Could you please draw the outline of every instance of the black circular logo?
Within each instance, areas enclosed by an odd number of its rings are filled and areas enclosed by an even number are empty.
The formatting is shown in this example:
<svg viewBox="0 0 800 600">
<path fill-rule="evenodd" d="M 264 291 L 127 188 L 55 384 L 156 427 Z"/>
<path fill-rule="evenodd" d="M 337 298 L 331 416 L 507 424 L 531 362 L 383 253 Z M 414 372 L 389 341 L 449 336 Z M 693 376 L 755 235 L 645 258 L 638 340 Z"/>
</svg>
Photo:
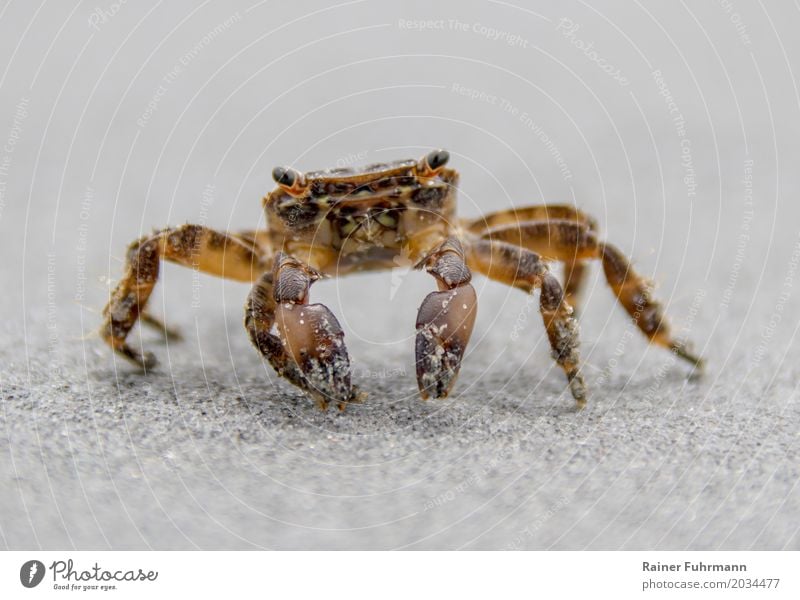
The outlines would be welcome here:
<svg viewBox="0 0 800 600">
<path fill-rule="evenodd" d="M 23 564 L 20 570 L 20 580 L 23 586 L 27 588 L 32 588 L 37 586 L 43 580 L 45 573 L 45 567 L 43 563 L 37 560 L 30 560 Z"/>
</svg>

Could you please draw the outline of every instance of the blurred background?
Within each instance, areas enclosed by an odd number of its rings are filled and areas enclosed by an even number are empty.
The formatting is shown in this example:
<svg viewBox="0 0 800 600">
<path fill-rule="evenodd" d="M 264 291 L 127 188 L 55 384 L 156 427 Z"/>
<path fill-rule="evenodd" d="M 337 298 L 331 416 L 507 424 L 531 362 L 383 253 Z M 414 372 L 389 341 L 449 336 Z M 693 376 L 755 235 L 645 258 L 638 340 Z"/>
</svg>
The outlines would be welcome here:
<svg viewBox="0 0 800 600">
<path fill-rule="evenodd" d="M 9 548 L 420 548 L 563 549 L 800 548 L 798 533 L 798 318 L 800 94 L 797 83 L 800 13 L 796 5 L 736 0 L 703 3 L 615 2 L 253 2 L 9 2 L 0 7 L 0 275 L 0 396 L 0 543 Z M 329 305 L 344 326 L 356 382 L 371 394 L 366 404 L 341 414 L 319 412 L 298 391 L 279 380 L 251 347 L 240 321 L 249 287 L 166 265 L 151 304 L 186 339 L 165 345 L 150 331 L 141 338 L 160 358 L 160 370 L 145 377 L 114 357 L 95 335 L 110 286 L 121 276 L 126 245 L 153 228 L 190 222 L 228 231 L 265 226 L 260 200 L 272 188 L 271 169 L 280 164 L 308 170 L 413 157 L 443 146 L 461 173 L 460 206 L 464 216 L 541 202 L 571 203 L 595 215 L 606 238 L 633 257 L 638 271 L 656 281 L 674 326 L 710 362 L 706 376 L 696 379 L 666 351 L 650 348 L 624 315 L 595 265 L 581 315 L 582 354 L 592 395 L 587 410 L 577 413 L 552 362 L 535 300 L 478 277 L 479 316 L 457 388 L 446 402 L 424 403 L 418 399 L 412 358 L 415 310 L 434 285 L 428 276 L 400 269 L 316 284 L 313 299 Z"/>
</svg>

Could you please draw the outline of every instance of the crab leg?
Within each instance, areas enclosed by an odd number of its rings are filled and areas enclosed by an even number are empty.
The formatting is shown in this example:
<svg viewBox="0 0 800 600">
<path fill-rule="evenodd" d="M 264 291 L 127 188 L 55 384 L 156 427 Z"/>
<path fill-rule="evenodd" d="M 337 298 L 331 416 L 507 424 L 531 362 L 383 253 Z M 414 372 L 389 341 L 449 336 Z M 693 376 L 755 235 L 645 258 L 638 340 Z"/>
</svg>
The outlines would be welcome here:
<svg viewBox="0 0 800 600">
<path fill-rule="evenodd" d="M 221 233 L 202 226 L 188 224 L 179 227 L 166 229 L 136 241 L 129 246 L 126 261 L 126 272 L 112 293 L 108 304 L 103 311 L 104 321 L 100 332 L 102 337 L 115 351 L 145 369 L 151 368 L 157 363 L 153 353 L 139 351 L 128 344 L 125 338 L 141 317 L 145 323 L 152 324 L 156 320 L 143 311 L 158 278 L 161 259 L 198 269 L 203 272 L 241 281 L 252 281 L 263 269 L 261 253 L 254 240 L 240 238 L 235 234 Z"/>
<path fill-rule="evenodd" d="M 302 373 L 297 365 L 284 348 L 279 337 L 271 332 L 275 321 L 275 302 L 273 290 L 273 272 L 267 272 L 262 275 L 253 287 L 247 299 L 245 310 L 244 325 L 249 334 L 253 344 L 270 363 L 278 375 L 285 378 L 298 387 L 306 390 L 306 383 Z"/>
<path fill-rule="evenodd" d="M 490 235 L 492 229 L 507 229 L 510 239 L 502 239 L 507 242 L 522 246 L 539 253 L 546 260 L 550 258 L 546 251 L 549 240 L 549 236 L 535 238 L 539 243 L 532 246 L 527 244 L 531 239 L 527 234 L 523 240 L 523 230 L 514 227 L 522 224 L 529 225 L 535 222 L 548 227 L 551 222 L 571 222 L 579 229 L 590 232 L 597 232 L 597 223 L 593 217 L 570 205 L 560 204 L 543 204 L 516 208 L 494 212 L 473 220 L 464 220 L 462 224 L 464 228 L 473 233 L 483 236 Z M 566 300 L 577 313 L 580 296 L 589 275 L 589 264 L 587 260 L 579 258 L 579 252 L 563 252 L 561 258 L 565 266 L 564 289 Z"/>
<path fill-rule="evenodd" d="M 572 315 L 572 309 L 565 300 L 561 286 L 558 281 L 549 271 L 547 266 L 536 253 L 517 246 L 501 242 L 485 240 L 475 240 L 468 245 L 468 263 L 470 267 L 492 279 L 520 288 L 529 293 L 540 287 L 540 311 L 544 322 L 554 358 L 564 371 L 567 377 L 571 392 L 580 408 L 586 405 L 586 388 L 580 370 L 578 325 Z"/>
<path fill-rule="evenodd" d="M 509 225 L 518 224 L 525 221 L 545 221 L 560 220 L 571 221 L 581 225 L 592 231 L 597 231 L 597 223 L 592 216 L 572 206 L 564 204 L 542 204 L 514 208 L 490 213 L 477 219 L 467 220 L 462 220 L 462 226 L 472 233 L 481 234 L 489 229 L 503 225 Z"/>
<path fill-rule="evenodd" d="M 569 261 L 565 261 L 564 286 L 565 299 L 572 308 L 576 317 L 578 316 L 582 294 L 590 272 L 588 261 L 577 259 Z"/>
<path fill-rule="evenodd" d="M 672 337 L 669 325 L 662 306 L 653 296 L 651 283 L 635 272 L 629 261 L 620 250 L 610 244 L 599 241 L 595 232 L 572 220 L 550 220 L 525 222 L 493 228 L 483 232 L 483 238 L 516 244 L 540 253 L 546 257 L 571 263 L 577 260 L 598 259 L 602 261 L 606 280 L 623 307 L 650 342 L 671 350 L 678 356 L 701 369 L 704 361 L 688 349 L 685 343 Z"/>
<path fill-rule="evenodd" d="M 336 318 L 328 308 L 321 304 L 308 304 L 310 285 L 323 276 L 319 272 L 292 256 L 280 252 L 275 256 L 273 272 L 262 276 L 251 293 L 246 306 L 245 325 L 255 346 L 270 362 L 279 374 L 307 392 L 321 409 L 325 409 L 332 400 L 343 410 L 346 403 L 356 401 L 358 395 L 351 383 L 351 373 L 349 357 L 343 340 L 344 334 Z M 277 326 L 278 337 L 270 332 L 273 323 Z"/>
<path fill-rule="evenodd" d="M 459 372 L 460 364 L 474 325 L 477 303 L 476 292 L 470 283 L 471 274 L 465 263 L 463 248 L 457 238 L 451 237 L 426 256 L 417 268 L 424 266 L 437 280 L 439 291 L 430 293 L 424 300 L 418 312 L 416 327 L 416 370 L 419 389 L 423 399 L 446 397 L 453 385 Z"/>
</svg>

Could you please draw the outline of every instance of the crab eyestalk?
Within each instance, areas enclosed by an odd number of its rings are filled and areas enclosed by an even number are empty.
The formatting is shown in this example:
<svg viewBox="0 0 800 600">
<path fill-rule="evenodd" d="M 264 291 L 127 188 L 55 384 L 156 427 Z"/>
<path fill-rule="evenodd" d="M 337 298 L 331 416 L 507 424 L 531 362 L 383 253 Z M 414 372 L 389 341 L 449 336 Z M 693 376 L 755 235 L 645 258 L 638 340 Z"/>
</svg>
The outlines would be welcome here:
<svg viewBox="0 0 800 600">
<path fill-rule="evenodd" d="M 298 197 L 303 195 L 307 184 L 305 176 L 300 172 L 290 167 L 286 167 L 278 166 L 273 169 L 272 174 L 274 180 L 284 191 L 293 196 Z"/>
<path fill-rule="evenodd" d="M 419 160 L 417 164 L 417 172 L 419 177 L 431 177 L 437 174 L 448 162 L 450 155 L 446 150 L 438 149 L 429 153 Z"/>
</svg>

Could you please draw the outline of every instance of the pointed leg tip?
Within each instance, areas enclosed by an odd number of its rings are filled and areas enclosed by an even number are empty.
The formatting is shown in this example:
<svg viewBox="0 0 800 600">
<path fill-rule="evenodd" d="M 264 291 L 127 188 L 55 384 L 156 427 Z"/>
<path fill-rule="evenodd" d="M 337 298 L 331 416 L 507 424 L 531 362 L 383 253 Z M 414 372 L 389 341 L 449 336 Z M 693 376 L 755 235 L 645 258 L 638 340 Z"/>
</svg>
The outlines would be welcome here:
<svg viewBox="0 0 800 600">
<path fill-rule="evenodd" d="M 145 373 L 153 370 L 157 366 L 158 362 L 157 358 L 153 353 L 149 352 L 145 352 L 141 357 L 141 367 Z"/>
<path fill-rule="evenodd" d="M 168 326 L 161 320 L 146 312 L 140 316 L 140 322 L 144 325 L 159 333 L 163 341 L 167 342 L 179 342 L 183 340 L 183 337 L 180 331 L 176 328 Z"/>
<path fill-rule="evenodd" d="M 340 412 L 344 412 L 348 405 L 355 404 L 359 404 L 363 403 L 366 399 L 368 395 L 367 393 L 359 390 L 356 386 L 352 386 L 350 397 L 346 400 L 341 400 L 337 402 L 337 407 Z"/>
<path fill-rule="evenodd" d="M 693 375 L 700 375 L 705 371 L 706 365 L 705 359 L 695 354 L 686 347 L 686 345 L 678 343 L 675 343 L 670 346 L 671 351 L 677 356 L 684 360 L 693 366 Z"/>
<path fill-rule="evenodd" d="M 126 344 L 119 347 L 115 348 L 118 353 L 136 366 L 145 374 L 155 369 L 158 363 L 158 360 L 152 352 L 146 351 L 140 353 Z"/>
<path fill-rule="evenodd" d="M 351 398 L 346 402 L 359 404 L 365 402 L 368 396 L 367 392 L 361 390 L 355 386 L 352 386 Z"/>
<path fill-rule="evenodd" d="M 579 373 L 575 373 L 571 374 L 568 374 L 569 386 L 571 394 L 575 400 L 577 409 L 581 410 L 585 408 L 587 404 L 587 391 L 583 376 Z"/>
<path fill-rule="evenodd" d="M 575 400 L 575 405 L 578 410 L 583 410 L 586 406 L 586 386 L 583 381 L 583 377 L 577 375 L 571 379 L 569 383 L 569 389 L 572 394 L 572 396 Z"/>
<path fill-rule="evenodd" d="M 170 328 L 166 328 L 162 331 L 164 340 L 173 343 L 178 343 L 184 341 L 184 337 L 180 330 L 176 328 L 168 327 Z"/>
<path fill-rule="evenodd" d="M 158 363 L 156 356 L 152 352 L 146 351 L 139 351 L 133 348 L 126 342 L 124 338 L 113 335 L 111 325 L 106 325 L 101 329 L 100 334 L 101 339 L 107 344 L 119 355 L 123 357 L 146 373 L 155 368 Z"/>
<path fill-rule="evenodd" d="M 447 398 L 455 382 L 455 376 L 449 382 L 438 380 L 430 385 L 429 387 L 424 387 L 423 382 L 418 382 L 420 392 L 420 396 L 423 401 L 434 400 L 442 400 Z"/>
</svg>

